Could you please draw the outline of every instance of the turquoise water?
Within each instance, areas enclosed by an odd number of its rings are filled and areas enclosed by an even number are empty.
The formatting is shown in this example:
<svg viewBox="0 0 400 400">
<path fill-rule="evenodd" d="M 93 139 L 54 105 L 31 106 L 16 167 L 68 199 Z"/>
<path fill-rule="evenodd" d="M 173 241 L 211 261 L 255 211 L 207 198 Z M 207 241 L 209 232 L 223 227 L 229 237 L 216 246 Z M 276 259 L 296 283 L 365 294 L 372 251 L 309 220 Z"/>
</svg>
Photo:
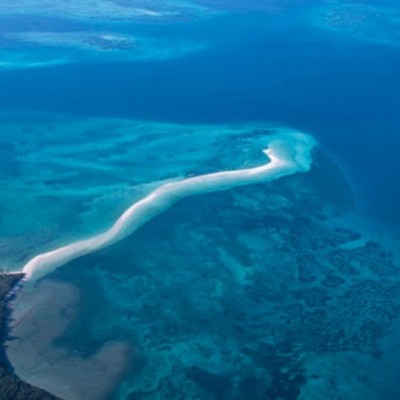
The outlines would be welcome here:
<svg viewBox="0 0 400 400">
<path fill-rule="evenodd" d="M 69 262 L 37 282 L 27 282 L 14 303 L 15 321 L 7 354 L 17 373 L 29 381 L 67 399 L 217 399 L 228 400 L 398 399 L 399 344 L 399 212 L 400 184 L 398 175 L 400 66 L 399 7 L 396 1 L 374 3 L 272 2 L 203 2 L 211 10 L 198 9 L 157 20 L 143 17 L 126 22 L 120 13 L 91 17 L 70 8 L 68 13 L 7 15 L 7 8 L 0 8 L 0 108 L 0 225 L 0 252 L 5 270 L 21 269 L 33 256 L 98 233 L 110 226 L 125 209 L 164 183 L 209 173 L 257 167 L 266 161 L 262 152 L 269 134 L 277 130 L 298 129 L 314 136 L 318 142 L 310 172 L 224 191 L 186 198 L 153 219 L 117 244 Z"/>
</svg>

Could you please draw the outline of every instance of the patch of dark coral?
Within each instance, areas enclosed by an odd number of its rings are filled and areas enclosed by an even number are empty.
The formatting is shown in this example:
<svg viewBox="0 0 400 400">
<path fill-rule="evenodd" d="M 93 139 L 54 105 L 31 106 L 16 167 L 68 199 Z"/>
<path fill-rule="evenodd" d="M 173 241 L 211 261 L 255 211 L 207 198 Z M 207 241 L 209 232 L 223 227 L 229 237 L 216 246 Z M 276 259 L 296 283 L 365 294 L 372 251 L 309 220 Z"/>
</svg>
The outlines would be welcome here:
<svg viewBox="0 0 400 400">
<path fill-rule="evenodd" d="M 232 383 L 231 378 L 228 376 L 219 375 L 214 373 L 209 372 L 197 366 L 190 367 L 186 371 L 186 376 L 190 379 L 197 385 L 201 387 L 211 398 L 219 400 L 227 400 L 231 399 Z"/>
</svg>

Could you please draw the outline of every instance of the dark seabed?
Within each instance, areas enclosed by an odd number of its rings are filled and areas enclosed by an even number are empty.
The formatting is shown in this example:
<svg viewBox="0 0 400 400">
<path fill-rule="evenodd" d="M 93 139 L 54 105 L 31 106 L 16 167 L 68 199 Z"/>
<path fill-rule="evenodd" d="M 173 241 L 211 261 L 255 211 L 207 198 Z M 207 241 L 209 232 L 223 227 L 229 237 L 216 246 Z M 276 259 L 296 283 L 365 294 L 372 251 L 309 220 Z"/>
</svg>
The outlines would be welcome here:
<svg viewBox="0 0 400 400">
<path fill-rule="evenodd" d="M 275 126 L 292 128 L 312 135 L 318 140 L 311 171 L 270 182 L 185 199 L 115 245 L 72 261 L 34 283 L 28 281 L 15 300 L 14 340 L 8 341 L 8 357 L 22 378 L 68 400 L 140 400 L 177 399 L 235 400 L 396 400 L 400 398 L 400 294 L 400 156 L 400 6 L 398 1 L 368 2 L 248 1 L 197 2 L 216 11 L 205 18 L 197 8 L 178 20 L 122 22 L 74 19 L 57 16 L 6 16 L 0 6 L 0 64 L 13 59 L 13 67 L 0 68 L 0 181 L 4 189 L 0 194 L 0 252 L 6 270 L 20 269 L 33 255 L 104 230 L 131 204 L 167 180 L 231 169 L 248 168 L 262 163 L 262 139 Z M 19 33 L 56 32 L 63 35 L 36 35 L 33 43 Z M 36 67 L 21 66 L 22 52 L 29 62 L 41 61 Z M 111 39 L 114 52 L 106 52 Z"/>
</svg>

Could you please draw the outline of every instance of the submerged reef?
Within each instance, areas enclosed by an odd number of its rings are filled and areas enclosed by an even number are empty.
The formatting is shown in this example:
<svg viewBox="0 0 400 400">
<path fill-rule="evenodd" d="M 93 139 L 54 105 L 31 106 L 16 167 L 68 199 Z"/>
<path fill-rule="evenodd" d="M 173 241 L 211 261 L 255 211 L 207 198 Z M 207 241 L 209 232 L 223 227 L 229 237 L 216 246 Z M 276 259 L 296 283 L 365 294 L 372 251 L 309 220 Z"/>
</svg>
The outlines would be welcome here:
<svg viewBox="0 0 400 400">
<path fill-rule="evenodd" d="M 107 0 L 93 0 L 83 3 L 76 0 L 55 2 L 50 0 L 36 1 L 18 0 L 18 5 L 0 4 L 0 70 L 46 67 L 81 62 L 123 62 L 139 60 L 163 60 L 182 57 L 190 53 L 204 50 L 209 44 L 193 40 L 187 40 L 183 37 L 174 37 L 137 34 L 136 31 L 140 31 L 133 22 L 175 24 L 181 21 L 192 21 L 211 17 L 219 13 L 211 8 L 188 2 L 165 1 L 161 4 L 155 1 L 139 1 L 131 2 Z M 32 21 L 32 24 L 25 25 L 26 20 Z"/>
<path fill-rule="evenodd" d="M 162 39 L 154 37 L 138 36 L 130 34 L 123 34 L 117 31 L 97 31 L 93 30 L 65 32 L 49 31 L 33 31 L 0 33 L 0 39 L 3 44 L 0 48 L 0 69 L 34 68 L 81 62 L 117 62 L 141 60 L 164 60 L 182 57 L 193 52 L 201 51 L 207 48 L 207 43 L 188 40 Z"/>
<path fill-rule="evenodd" d="M 357 232 L 344 218 L 354 207 L 354 199 L 340 168 L 320 147 L 312 149 L 312 168 L 265 182 L 257 179 L 247 186 L 230 185 L 230 190 L 189 192 L 197 196 L 180 196 L 171 208 L 156 209 L 147 222 L 112 245 L 74 259 L 68 259 L 55 270 L 45 270 L 46 275 L 20 293 L 14 304 L 15 338 L 8 343 L 7 355 L 20 376 L 66 399 L 85 399 L 130 400 L 194 399 L 215 400 L 307 400 L 311 398 L 365 400 L 364 392 L 386 380 L 387 337 L 392 334 L 400 312 L 400 271 L 393 254 L 381 243 L 373 241 L 363 232 Z M 92 120 L 95 130 L 106 135 L 102 147 L 84 141 L 76 152 L 88 152 L 85 164 L 103 192 L 121 183 L 113 177 L 129 175 L 131 185 L 151 180 L 158 183 L 157 188 L 180 188 L 183 182 L 197 182 L 199 176 L 214 184 L 215 171 L 251 171 L 265 168 L 265 158 L 252 158 L 265 144 L 265 136 L 273 132 L 256 127 L 236 131 L 205 127 L 193 129 L 190 144 L 186 139 L 187 132 L 168 125 L 137 124 L 137 129 L 153 131 L 152 139 L 126 134 L 117 123 L 104 129 Z M 41 183 L 38 190 L 51 196 L 63 186 L 65 193 L 79 193 L 80 184 L 85 187 L 88 174 L 76 179 L 61 175 L 59 182 L 47 181 L 50 177 L 31 177 Z M 110 215 L 109 221 L 115 221 L 123 210 L 132 204 L 132 199 L 154 199 L 153 185 L 132 196 L 118 197 L 108 204 L 113 214 L 98 212 L 96 216 Z M 69 151 L 66 143 L 52 143 L 50 156 L 40 153 L 38 159 L 25 158 L 32 166 L 44 163 L 56 171 L 66 169 L 58 167 L 59 154 Z M 137 158 L 130 167 L 131 152 L 121 159 L 122 148 L 130 148 L 136 146 Z M 104 169 L 96 173 L 99 158 L 105 160 L 103 166 L 113 179 L 103 178 Z M 90 198 L 89 205 L 96 202 L 96 194 L 84 191 L 79 200 Z M 370 371 L 368 377 L 354 371 L 354 359 L 360 371 Z M 164 179 L 172 176 L 182 177 L 165 185 Z M 107 140 L 109 134 L 118 138 L 118 144 Z M 18 149 L 29 146 L 17 138 Z M 174 135 L 161 134 L 166 129 L 173 130 Z M 38 362 L 26 363 L 27 355 Z M 34 303 L 35 313 L 26 312 Z M 93 233 L 99 225 L 88 225 Z M 50 301 L 53 306 L 49 314 L 47 305 Z M 45 254 L 49 246 L 38 249 Z M 103 156 L 109 149 L 109 161 Z M 75 158 L 66 160 L 74 166 Z M 80 226 L 72 219 L 70 226 Z M 129 123 L 125 130 L 133 132 Z M 68 138 L 77 143 L 79 137 Z M 73 392 L 68 389 L 74 381 Z"/>
<path fill-rule="evenodd" d="M 108 340 L 128 341 L 136 350 L 129 377 L 116 390 L 114 399 L 145 400 L 178 399 L 237 400 L 303 400 L 311 392 L 319 398 L 333 399 L 346 398 L 363 399 L 356 389 L 352 398 L 346 388 L 332 383 L 338 378 L 326 368 L 316 372 L 316 363 L 325 360 L 336 368 L 337 357 L 356 356 L 362 368 L 381 361 L 382 341 L 390 332 L 400 313 L 400 271 L 391 253 L 383 249 L 380 244 L 367 241 L 360 242 L 361 234 L 345 227 L 332 225 L 331 218 L 345 215 L 354 205 L 353 198 L 339 169 L 321 149 L 314 150 L 314 166 L 308 173 L 285 177 L 265 185 L 260 183 L 223 192 L 187 198 L 146 224 L 131 236 L 113 246 L 73 261 L 51 274 L 52 279 L 73 282 L 82 289 L 82 306 L 74 322 L 55 342 L 56 346 L 67 349 L 71 346 L 82 357 L 91 357 Z M 347 375 L 356 388 L 365 386 L 365 378 L 355 375 L 350 361 L 345 365 Z M 107 311 L 93 305 L 99 303 L 110 305 Z"/>
<path fill-rule="evenodd" d="M 0 400 L 57 400 L 58 398 L 41 389 L 24 382 L 9 370 L 9 366 L 4 354 L 0 354 Z M 12 273 L 14 274 L 0 272 L 0 329 L 4 335 L 5 327 L 5 323 L 7 318 L 6 299 L 14 285 L 16 285 L 19 280 L 23 278 L 23 274 L 19 273 Z"/>
<path fill-rule="evenodd" d="M 136 199 L 142 198 L 157 186 L 170 180 L 224 170 L 255 166 L 265 162 L 265 156 L 260 150 L 266 145 L 265 141 L 254 147 L 246 134 L 251 130 L 224 126 L 186 126 L 163 123 L 152 123 L 119 119 L 84 118 L 80 119 L 59 115 L 34 113 L 21 115 L 1 115 L 0 144 L 0 182 L 3 189 L 0 193 L 1 228 L 0 237 L 0 255 L 4 270 L 15 270 L 29 260 L 33 254 L 76 240 L 76 232 L 81 237 L 90 236 L 107 228 Z M 35 211 L 20 218 L 27 208 Z M 226 152 L 227 144 L 234 154 Z M 234 137 L 228 141 L 224 137 Z"/>
<path fill-rule="evenodd" d="M 201 195 L 207 193 L 223 191 L 233 188 L 261 182 L 268 182 L 288 175 L 307 172 L 311 168 L 312 153 L 315 143 L 313 138 L 300 132 L 281 132 L 269 136 L 267 141 L 268 147 L 262 150 L 267 158 L 261 166 L 209 173 L 187 178 L 173 182 L 169 182 L 158 187 L 143 198 L 135 202 L 122 213 L 108 229 L 98 234 L 40 254 L 33 258 L 22 268 L 28 279 L 38 279 L 74 259 L 111 245 L 123 239 L 138 229 L 156 216 L 186 197 Z"/>
<path fill-rule="evenodd" d="M 400 44 L 400 12 L 397 6 L 393 7 L 378 6 L 371 4 L 353 3 L 345 4 L 341 3 L 337 4 L 334 3 L 312 11 L 311 16 L 313 22 L 316 26 L 349 36 L 356 39 L 372 43 L 389 45 L 398 47 Z"/>
</svg>

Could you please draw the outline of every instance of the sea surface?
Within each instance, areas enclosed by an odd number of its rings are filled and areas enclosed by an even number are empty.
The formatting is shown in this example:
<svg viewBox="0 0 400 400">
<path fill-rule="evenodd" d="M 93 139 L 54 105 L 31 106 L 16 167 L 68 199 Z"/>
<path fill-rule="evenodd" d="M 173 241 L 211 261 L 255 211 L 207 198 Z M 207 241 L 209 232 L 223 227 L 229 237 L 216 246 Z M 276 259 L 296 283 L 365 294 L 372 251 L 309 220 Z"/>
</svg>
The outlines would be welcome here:
<svg viewBox="0 0 400 400">
<path fill-rule="evenodd" d="M 20 376 L 68 400 L 119 400 L 193 399 L 226 400 L 371 400 L 399 398 L 400 342 L 400 156 L 400 5 L 398 1 L 283 1 L 239 1 L 196 2 L 207 9 L 195 8 L 180 18 L 121 20 L 121 13 L 113 18 L 52 15 L 8 14 L 0 7 L 0 228 L 0 252 L 5 270 L 19 270 L 35 255 L 98 233 L 110 226 L 127 207 L 164 183 L 207 173 L 253 167 L 264 163 L 263 146 L 271 132 L 295 130 L 310 134 L 317 140 L 312 171 L 264 183 L 184 199 L 117 244 L 69 262 L 37 282 L 27 281 L 14 302 L 15 315 L 7 355 Z"/>
</svg>

